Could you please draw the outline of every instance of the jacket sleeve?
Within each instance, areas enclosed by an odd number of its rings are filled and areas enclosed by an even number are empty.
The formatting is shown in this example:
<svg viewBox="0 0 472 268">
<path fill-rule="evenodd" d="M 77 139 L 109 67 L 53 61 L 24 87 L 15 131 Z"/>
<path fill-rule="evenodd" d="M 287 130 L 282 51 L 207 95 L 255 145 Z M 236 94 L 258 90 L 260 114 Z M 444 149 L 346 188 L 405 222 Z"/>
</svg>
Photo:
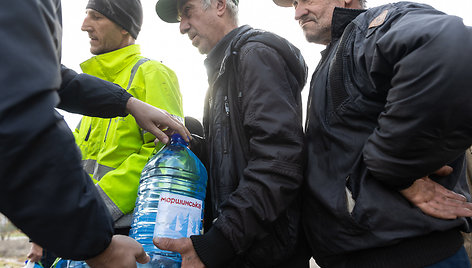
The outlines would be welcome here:
<svg viewBox="0 0 472 268">
<path fill-rule="evenodd" d="M 472 142 L 472 73 L 470 67 L 472 60 L 472 33 L 463 23 L 460 18 L 418 9 L 402 16 L 376 30 L 377 32 L 366 41 L 366 46 L 374 51 L 371 59 L 369 72 L 377 88 L 387 88 L 387 100 L 384 110 L 378 118 L 378 126 L 368 140 L 363 151 L 366 165 L 375 178 L 387 185 L 398 189 L 407 188 L 417 179 L 431 173 L 460 156 Z"/>
<path fill-rule="evenodd" d="M 80 158 L 70 130 L 54 108 L 59 99 L 56 90 L 60 84 L 60 69 L 58 48 L 60 41 L 60 27 L 53 1 L 43 1 L 12 1 L 0 9 L 0 24 L 10 27 L 0 27 L 0 38 L 5 41 L 0 42 L 0 78 L 2 98 L 0 100 L 0 181 L 0 211 L 35 242 L 63 257 L 73 259 L 85 259 L 98 255 L 110 244 L 113 230 L 110 217 L 92 184 L 86 178 L 80 164 Z"/>
<path fill-rule="evenodd" d="M 242 108 L 243 126 L 249 146 L 249 158 L 238 187 L 220 207 L 221 213 L 209 232 L 200 237 L 193 235 L 192 240 L 196 248 L 211 248 L 211 258 L 207 258 L 209 253 L 201 250 L 198 253 L 208 267 L 221 267 L 221 263 L 231 258 L 230 254 L 239 254 L 248 250 L 253 244 L 255 240 L 263 235 L 269 227 L 295 200 L 302 182 L 303 154 L 303 138 L 300 88 L 292 88 L 291 74 L 285 61 L 274 49 L 261 44 L 257 44 L 241 51 L 239 69 L 239 86 L 242 90 Z"/>
<path fill-rule="evenodd" d="M 129 144 L 125 146 L 135 146 L 134 153 L 129 154 L 125 160 L 115 169 L 106 173 L 96 185 L 100 188 L 99 192 L 106 195 L 105 200 L 110 200 L 107 205 L 115 221 L 124 214 L 132 212 L 134 208 L 141 173 L 143 168 L 156 147 L 154 143 L 155 138 L 151 133 L 142 131 L 132 117 L 128 116 L 125 120 L 133 120 L 130 126 L 134 127 L 125 130 L 127 133 L 120 132 L 124 135 L 135 135 L 139 141 L 133 145 Z M 141 100 L 156 107 L 166 110 L 170 113 L 183 118 L 183 110 L 181 96 L 178 81 L 173 71 L 156 62 L 147 62 L 139 68 L 133 83 L 129 91 L 132 95 Z M 158 149 L 164 145 L 160 143 Z M 134 198 L 122 198 L 130 196 Z M 122 187 L 115 187 L 119 184 Z M 116 140 L 120 137 L 114 137 Z"/>
<path fill-rule="evenodd" d="M 87 74 L 78 74 L 74 71 L 61 65 L 61 70 L 62 82 L 58 92 L 60 96 L 60 101 L 58 108 L 65 110 L 72 113 L 77 113 L 89 116 L 107 118 L 119 116 L 126 116 L 126 104 L 128 100 L 132 95 L 118 85 Z"/>
</svg>

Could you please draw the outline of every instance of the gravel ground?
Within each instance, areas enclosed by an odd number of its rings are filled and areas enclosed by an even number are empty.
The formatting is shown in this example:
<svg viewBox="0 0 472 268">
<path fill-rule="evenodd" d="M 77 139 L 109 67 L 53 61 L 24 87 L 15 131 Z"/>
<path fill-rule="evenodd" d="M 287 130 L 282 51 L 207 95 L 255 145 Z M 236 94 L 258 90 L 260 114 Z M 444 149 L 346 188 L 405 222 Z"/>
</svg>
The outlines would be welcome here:
<svg viewBox="0 0 472 268">
<path fill-rule="evenodd" d="M 24 261 L 26 260 L 26 256 L 29 250 L 30 245 L 29 244 L 29 239 L 25 236 L 15 236 L 10 238 L 7 240 L 0 240 L 0 268 L 20 268 L 24 266 Z"/>
</svg>

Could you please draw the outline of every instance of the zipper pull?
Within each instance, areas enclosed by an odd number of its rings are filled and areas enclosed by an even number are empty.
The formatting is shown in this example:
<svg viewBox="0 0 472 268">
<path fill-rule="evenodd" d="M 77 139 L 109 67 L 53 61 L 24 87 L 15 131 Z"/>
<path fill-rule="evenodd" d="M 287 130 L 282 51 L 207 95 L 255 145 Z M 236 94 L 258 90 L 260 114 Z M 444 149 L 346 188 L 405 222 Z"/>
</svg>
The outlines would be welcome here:
<svg viewBox="0 0 472 268">
<path fill-rule="evenodd" d="M 225 96 L 224 98 L 224 102 L 225 110 L 228 117 L 229 115 L 230 110 L 229 107 L 228 96 Z"/>
</svg>

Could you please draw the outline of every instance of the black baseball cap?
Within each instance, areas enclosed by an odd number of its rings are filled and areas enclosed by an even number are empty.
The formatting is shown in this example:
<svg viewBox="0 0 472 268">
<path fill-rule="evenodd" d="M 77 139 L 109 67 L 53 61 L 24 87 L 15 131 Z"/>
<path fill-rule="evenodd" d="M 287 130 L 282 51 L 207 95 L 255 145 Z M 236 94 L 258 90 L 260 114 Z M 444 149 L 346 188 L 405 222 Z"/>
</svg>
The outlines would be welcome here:
<svg viewBox="0 0 472 268">
<path fill-rule="evenodd" d="M 156 4 L 156 12 L 159 17 L 164 21 L 170 23 L 175 23 L 179 22 L 177 6 L 177 0 L 159 0 Z M 231 0 L 236 6 L 239 4 L 239 0 Z"/>
<path fill-rule="evenodd" d="M 273 0 L 274 3 L 280 6 L 285 7 L 292 7 L 293 1 L 294 0 Z"/>
</svg>

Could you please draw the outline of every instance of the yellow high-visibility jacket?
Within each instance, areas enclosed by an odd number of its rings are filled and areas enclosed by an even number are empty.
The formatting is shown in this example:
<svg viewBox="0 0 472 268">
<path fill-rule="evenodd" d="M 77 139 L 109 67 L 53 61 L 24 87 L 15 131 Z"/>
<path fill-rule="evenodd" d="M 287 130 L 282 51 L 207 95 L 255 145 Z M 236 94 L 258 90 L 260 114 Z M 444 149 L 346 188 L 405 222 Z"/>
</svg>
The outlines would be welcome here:
<svg viewBox="0 0 472 268">
<path fill-rule="evenodd" d="M 141 171 L 151 155 L 155 147 L 154 142 L 155 137 L 150 133 L 143 131 L 132 116 L 106 119 L 84 116 L 74 133 L 77 143 L 81 150 L 84 169 L 90 174 L 109 210 L 115 223 L 115 228 L 126 227 L 130 226 L 132 214 L 135 204 Z M 124 48 L 107 53 L 95 56 L 81 64 L 83 72 L 120 85 L 136 98 L 154 106 L 163 109 L 176 116 L 183 118 L 182 100 L 176 75 L 172 70 L 159 62 L 146 59 L 140 56 L 140 45 L 131 45 Z M 159 149 L 164 145 L 158 144 Z"/>
</svg>

